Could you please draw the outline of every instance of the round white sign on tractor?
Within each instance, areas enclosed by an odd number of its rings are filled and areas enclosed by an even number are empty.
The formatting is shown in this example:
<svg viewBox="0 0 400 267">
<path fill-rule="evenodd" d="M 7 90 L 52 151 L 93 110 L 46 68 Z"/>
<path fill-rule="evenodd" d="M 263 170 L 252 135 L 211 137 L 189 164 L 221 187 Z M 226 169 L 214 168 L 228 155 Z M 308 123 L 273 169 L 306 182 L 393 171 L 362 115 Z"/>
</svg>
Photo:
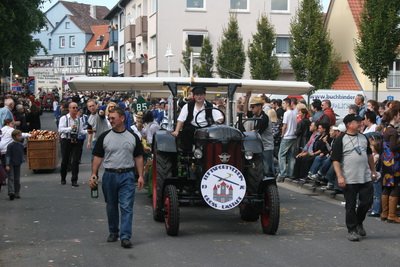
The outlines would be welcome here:
<svg viewBox="0 0 400 267">
<path fill-rule="evenodd" d="M 201 182 L 201 191 L 203 198 L 208 205 L 215 209 L 222 210 L 228 210 L 233 208 L 239 205 L 242 201 L 245 195 L 246 191 L 246 183 L 243 173 L 235 167 L 231 165 L 227 164 L 219 164 L 209 169 L 204 175 Z"/>
</svg>

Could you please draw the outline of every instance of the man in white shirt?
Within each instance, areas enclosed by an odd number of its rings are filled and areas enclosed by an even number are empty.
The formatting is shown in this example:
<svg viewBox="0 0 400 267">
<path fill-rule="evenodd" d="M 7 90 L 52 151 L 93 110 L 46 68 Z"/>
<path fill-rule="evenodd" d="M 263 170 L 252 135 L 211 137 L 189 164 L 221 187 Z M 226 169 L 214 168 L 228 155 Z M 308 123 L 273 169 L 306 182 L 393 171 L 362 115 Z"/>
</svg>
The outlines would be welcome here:
<svg viewBox="0 0 400 267">
<path fill-rule="evenodd" d="M 193 100 L 184 105 L 178 117 L 176 126 L 175 131 L 171 133 L 173 136 L 177 137 L 182 129 L 183 130 L 181 135 L 186 138 L 182 138 L 184 148 L 190 150 L 193 143 L 193 138 L 194 132 L 197 128 L 206 126 L 215 123 L 223 123 L 223 114 L 216 109 L 212 109 L 213 105 L 209 102 L 205 100 L 206 92 L 206 88 L 201 86 L 197 86 L 192 89 L 193 96 Z M 200 112 L 199 116 L 196 115 Z M 201 111 L 205 109 L 205 111 Z"/>
<path fill-rule="evenodd" d="M 364 128 L 363 134 L 369 133 L 371 132 L 375 132 L 376 130 L 377 125 L 376 122 L 376 113 L 372 111 L 368 110 L 365 113 L 363 123 L 364 121 L 365 130 Z"/>
<path fill-rule="evenodd" d="M 297 118 L 297 110 L 292 108 L 292 102 L 290 98 L 285 98 L 283 101 L 283 108 L 286 109 L 283 118 L 283 123 L 281 137 L 282 135 L 282 140 L 280 146 L 278 158 L 279 162 L 279 173 L 277 181 L 279 182 L 283 182 L 285 178 L 293 176 L 293 172 L 295 163 L 296 145 L 296 135 L 295 133 L 297 125 L 296 116 Z"/>
</svg>

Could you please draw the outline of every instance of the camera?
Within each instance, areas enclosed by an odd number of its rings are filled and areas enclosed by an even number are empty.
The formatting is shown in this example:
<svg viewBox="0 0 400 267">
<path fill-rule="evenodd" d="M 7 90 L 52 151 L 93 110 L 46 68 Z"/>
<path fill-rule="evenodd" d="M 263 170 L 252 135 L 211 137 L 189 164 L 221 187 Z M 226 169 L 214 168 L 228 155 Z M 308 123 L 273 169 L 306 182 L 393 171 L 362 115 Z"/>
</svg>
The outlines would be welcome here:
<svg viewBox="0 0 400 267">
<path fill-rule="evenodd" d="M 71 143 L 77 143 L 78 141 L 78 129 L 77 127 L 73 127 L 71 131 L 70 136 Z"/>
</svg>

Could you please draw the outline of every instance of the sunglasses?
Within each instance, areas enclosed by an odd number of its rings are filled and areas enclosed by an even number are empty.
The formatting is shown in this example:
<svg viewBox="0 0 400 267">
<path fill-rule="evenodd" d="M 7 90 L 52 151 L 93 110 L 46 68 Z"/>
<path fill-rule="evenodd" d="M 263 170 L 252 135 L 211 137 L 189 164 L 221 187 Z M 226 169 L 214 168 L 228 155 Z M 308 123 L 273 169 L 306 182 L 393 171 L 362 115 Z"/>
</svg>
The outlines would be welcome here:
<svg viewBox="0 0 400 267">
<path fill-rule="evenodd" d="M 70 108 L 74 109 L 78 109 L 78 107 L 74 106 Z"/>
</svg>

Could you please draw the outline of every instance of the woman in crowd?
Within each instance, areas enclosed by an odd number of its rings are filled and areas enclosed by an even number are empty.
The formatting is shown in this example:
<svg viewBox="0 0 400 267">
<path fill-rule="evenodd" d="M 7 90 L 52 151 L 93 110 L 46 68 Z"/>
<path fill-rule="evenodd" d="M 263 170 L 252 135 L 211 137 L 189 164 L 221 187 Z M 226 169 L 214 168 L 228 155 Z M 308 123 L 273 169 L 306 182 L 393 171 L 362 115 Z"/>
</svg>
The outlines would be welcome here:
<svg viewBox="0 0 400 267">
<path fill-rule="evenodd" d="M 27 115 L 27 118 L 26 118 L 28 126 L 29 126 L 29 131 L 36 130 L 34 129 L 38 130 L 41 129 L 41 122 L 40 118 L 41 114 L 40 108 L 34 104 L 31 105 L 30 111 Z"/>
<path fill-rule="evenodd" d="M 382 121 L 384 128 L 382 132 L 383 134 L 383 151 L 381 160 L 382 164 L 382 182 L 383 186 L 382 197 L 382 205 L 381 220 L 394 223 L 400 223 L 400 218 L 396 215 L 399 192 L 399 188 L 398 186 L 400 178 L 400 146 L 398 133 L 395 127 L 400 121 L 399 109 L 391 108 L 384 113 Z"/>
</svg>

